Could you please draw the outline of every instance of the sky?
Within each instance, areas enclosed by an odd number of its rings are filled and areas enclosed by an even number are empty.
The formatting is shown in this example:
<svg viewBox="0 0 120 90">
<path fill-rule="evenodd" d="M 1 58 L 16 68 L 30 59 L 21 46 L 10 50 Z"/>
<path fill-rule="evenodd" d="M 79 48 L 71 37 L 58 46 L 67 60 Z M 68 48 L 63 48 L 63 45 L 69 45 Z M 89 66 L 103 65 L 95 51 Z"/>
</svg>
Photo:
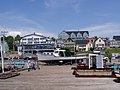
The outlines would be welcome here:
<svg viewBox="0 0 120 90">
<path fill-rule="evenodd" d="M 9 35 L 16 36 L 18 33 L 21 37 L 22 36 L 36 32 L 34 33 L 36 33 L 44 35 L 44 36 L 57 37 L 59 33 L 65 30 L 89 31 L 90 37 L 98 36 L 99 37 L 106 37 L 111 38 L 115 35 L 120 35 L 120 0 L 0 0 L 0 31 L 7 31 L 9 32 L 5 35 Z"/>
</svg>

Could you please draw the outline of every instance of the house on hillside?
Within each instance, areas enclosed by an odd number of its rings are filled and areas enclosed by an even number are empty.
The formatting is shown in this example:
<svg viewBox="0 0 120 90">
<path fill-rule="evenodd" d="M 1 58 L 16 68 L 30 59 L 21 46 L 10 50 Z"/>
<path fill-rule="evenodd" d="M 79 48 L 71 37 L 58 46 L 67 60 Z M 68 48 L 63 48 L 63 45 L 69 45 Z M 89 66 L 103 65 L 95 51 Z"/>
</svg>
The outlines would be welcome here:
<svg viewBox="0 0 120 90">
<path fill-rule="evenodd" d="M 106 47 L 105 41 L 101 38 L 99 38 L 95 41 L 94 46 L 94 48 L 97 50 L 104 50 Z"/>
<path fill-rule="evenodd" d="M 75 40 L 81 40 L 85 39 L 89 37 L 89 32 L 87 31 L 71 30 L 65 30 L 67 31 L 62 31 L 58 36 L 57 42 L 57 46 L 58 45 L 60 46 L 66 47 L 74 47 L 75 44 Z M 61 43 L 58 43 L 59 42 L 62 42 L 61 45 L 59 44 Z M 71 41 L 68 40 L 72 39 L 71 40 Z M 61 40 L 62 41 L 60 41 L 60 40 Z"/>
<path fill-rule="evenodd" d="M 86 51 L 89 51 L 89 47 L 90 48 L 88 44 L 89 42 L 89 40 L 75 40 L 75 44 L 77 52 L 78 51 L 84 51 L 82 52 Z"/>
<path fill-rule="evenodd" d="M 71 38 L 67 38 L 69 39 L 65 40 L 64 45 L 64 47 L 70 48 L 72 50 L 70 51 L 75 51 L 75 44 L 74 40 L 71 39 Z"/>
<path fill-rule="evenodd" d="M 113 38 L 114 39 L 110 40 L 110 47 L 119 48 L 120 46 L 120 36 L 113 36 Z"/>
<path fill-rule="evenodd" d="M 95 38 L 88 38 L 84 39 L 89 41 L 88 44 L 89 48 L 94 48 L 94 46 Z"/>
<path fill-rule="evenodd" d="M 84 39 L 89 37 L 89 32 L 88 31 L 84 31 L 72 30 L 65 30 L 67 31 L 62 31 L 58 36 L 58 38 L 67 39 L 69 38 L 74 39 Z"/>
</svg>

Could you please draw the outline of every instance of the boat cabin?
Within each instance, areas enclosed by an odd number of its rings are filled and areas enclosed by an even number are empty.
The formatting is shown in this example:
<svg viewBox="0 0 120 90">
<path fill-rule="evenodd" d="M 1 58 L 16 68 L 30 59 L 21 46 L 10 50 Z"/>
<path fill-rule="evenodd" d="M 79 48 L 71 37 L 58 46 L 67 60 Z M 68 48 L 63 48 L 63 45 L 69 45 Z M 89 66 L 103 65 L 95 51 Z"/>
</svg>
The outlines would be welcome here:
<svg viewBox="0 0 120 90">
<path fill-rule="evenodd" d="M 65 57 L 65 51 L 67 50 L 62 50 L 58 49 L 54 51 L 53 54 L 54 56 L 59 57 L 57 56 L 64 57 Z"/>
<path fill-rule="evenodd" d="M 103 68 L 104 65 L 103 60 L 103 56 L 104 55 L 100 54 L 100 52 L 96 52 L 92 54 L 89 54 L 89 69 L 92 68 L 96 69 L 97 68 Z"/>
<path fill-rule="evenodd" d="M 43 52 L 43 54 L 48 55 L 52 55 L 56 57 L 65 57 L 66 56 L 65 53 L 66 50 L 63 50 L 57 49 L 55 50 L 53 51 L 55 52 Z"/>
</svg>

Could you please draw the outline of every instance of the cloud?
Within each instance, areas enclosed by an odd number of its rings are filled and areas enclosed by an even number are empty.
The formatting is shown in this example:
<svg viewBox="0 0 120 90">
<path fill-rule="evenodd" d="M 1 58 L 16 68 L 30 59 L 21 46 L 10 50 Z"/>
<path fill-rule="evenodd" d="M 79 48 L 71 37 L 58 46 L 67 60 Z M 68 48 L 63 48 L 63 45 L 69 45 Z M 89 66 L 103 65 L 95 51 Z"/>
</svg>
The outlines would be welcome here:
<svg viewBox="0 0 120 90">
<path fill-rule="evenodd" d="M 80 11 L 80 3 L 84 0 L 45 0 L 45 2 L 44 3 L 47 8 L 56 8 L 54 9 L 63 8 L 64 9 L 65 8 L 72 9 L 77 13 L 81 12 Z"/>
<path fill-rule="evenodd" d="M 42 26 L 37 22 L 31 19 L 21 16 L 12 16 L 8 18 L 11 19 L 13 21 L 24 23 L 25 25 L 28 24 L 33 26 L 33 25 L 40 28 L 43 28 L 43 26 Z"/>
<path fill-rule="evenodd" d="M 90 35 L 90 37 L 98 36 L 99 37 L 106 37 L 111 38 L 115 35 L 116 35 L 120 34 L 120 24 L 114 23 L 107 23 L 100 25 L 96 25 L 85 28 L 79 30 L 82 31 L 89 31 Z"/>
<path fill-rule="evenodd" d="M 21 37 L 22 36 L 36 32 L 35 33 L 41 34 L 45 36 L 52 36 L 50 37 L 55 36 L 53 33 L 54 32 L 48 32 L 40 23 L 28 18 L 25 18 L 27 17 L 21 15 L 21 16 L 13 12 L 3 12 L 5 13 L 0 13 L 0 24 L 1 22 L 0 27 L 0 31 L 8 31 L 7 35 L 16 36 L 18 33 Z"/>
<path fill-rule="evenodd" d="M 25 17 L 23 16 L 17 15 L 16 13 L 10 12 L 3 12 L 5 13 L 0 13 L 0 24 L 1 22 L 0 26 L 0 30 L 3 31 L 5 31 L 3 30 L 10 32 L 6 35 L 10 35 L 15 36 L 16 34 L 20 34 L 20 35 L 24 36 L 25 34 L 32 33 L 36 32 L 45 34 L 45 36 L 47 32 L 48 34 L 46 35 L 53 35 L 49 33 L 45 30 L 45 29 L 40 23 L 33 20 Z"/>
<path fill-rule="evenodd" d="M 0 20 L 1 24 L 6 25 L 8 25 L 20 27 L 27 27 L 25 26 L 32 27 L 36 27 L 40 29 L 44 29 L 44 27 L 38 22 L 34 21 L 34 20 L 19 14 L 19 15 L 13 12 L 3 12 L 5 13 L 0 13 Z"/>
<path fill-rule="evenodd" d="M 47 36 L 54 37 L 56 36 L 52 33 L 48 32 L 44 30 L 41 30 L 37 28 L 24 27 L 20 28 L 9 28 L 4 26 L 0 26 L 0 33 L 2 31 L 6 31 L 9 33 L 6 33 L 6 36 L 11 36 L 15 37 L 16 35 L 20 35 L 21 37 L 29 34 L 35 33 L 41 35 L 43 35 L 47 37 Z"/>
</svg>

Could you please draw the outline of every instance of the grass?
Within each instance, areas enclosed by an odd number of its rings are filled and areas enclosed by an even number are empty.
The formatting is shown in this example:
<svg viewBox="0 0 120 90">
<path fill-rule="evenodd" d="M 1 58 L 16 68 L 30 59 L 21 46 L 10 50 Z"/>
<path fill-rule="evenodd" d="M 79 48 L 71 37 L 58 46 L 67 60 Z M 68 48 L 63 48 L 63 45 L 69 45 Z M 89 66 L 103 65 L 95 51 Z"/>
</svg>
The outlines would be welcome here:
<svg viewBox="0 0 120 90">
<path fill-rule="evenodd" d="M 105 55 L 106 56 L 110 58 L 113 52 L 114 53 L 119 53 L 120 55 L 120 48 L 110 48 L 106 50 Z"/>
</svg>

